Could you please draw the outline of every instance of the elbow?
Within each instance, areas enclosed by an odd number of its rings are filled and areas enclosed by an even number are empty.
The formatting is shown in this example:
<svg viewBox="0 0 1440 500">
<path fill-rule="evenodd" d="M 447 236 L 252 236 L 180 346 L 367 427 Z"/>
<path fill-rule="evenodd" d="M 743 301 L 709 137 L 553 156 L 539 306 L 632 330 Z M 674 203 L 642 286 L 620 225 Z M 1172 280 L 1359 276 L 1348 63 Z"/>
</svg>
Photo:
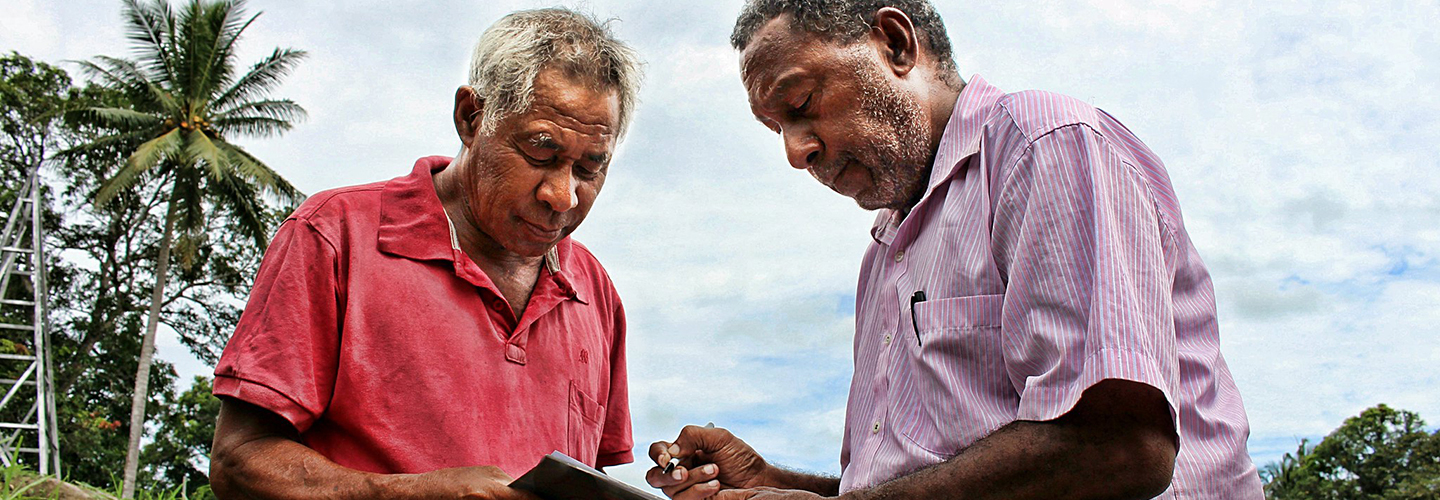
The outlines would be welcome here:
<svg viewBox="0 0 1440 500">
<path fill-rule="evenodd" d="M 1117 450 L 1117 455 L 1123 458 L 1114 462 L 1115 468 L 1110 476 L 1116 479 L 1117 498 L 1149 499 L 1159 496 L 1170 487 L 1173 478 L 1178 450 L 1173 434 L 1147 433 L 1138 439 L 1131 441 L 1126 450 Z"/>
<path fill-rule="evenodd" d="M 224 449 L 216 447 L 213 452 L 210 460 L 209 477 L 211 489 L 217 499 L 238 498 L 235 494 L 230 475 L 232 468 L 230 454 Z"/>
</svg>

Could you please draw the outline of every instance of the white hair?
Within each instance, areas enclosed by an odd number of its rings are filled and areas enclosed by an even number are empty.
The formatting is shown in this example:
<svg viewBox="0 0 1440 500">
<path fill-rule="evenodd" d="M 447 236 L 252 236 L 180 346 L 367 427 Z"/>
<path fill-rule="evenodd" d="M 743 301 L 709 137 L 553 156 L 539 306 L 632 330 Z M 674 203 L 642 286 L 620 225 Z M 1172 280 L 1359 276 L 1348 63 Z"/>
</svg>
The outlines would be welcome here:
<svg viewBox="0 0 1440 500">
<path fill-rule="evenodd" d="M 498 122 L 511 115 L 527 111 L 532 106 L 535 77 L 541 70 L 551 68 L 562 71 L 569 77 L 596 90 L 612 90 L 617 93 L 620 105 L 617 138 L 623 137 L 637 103 L 643 64 L 634 49 L 615 37 L 607 25 L 588 15 L 563 8 L 546 8 L 519 11 L 506 15 L 482 34 L 474 49 L 470 69 L 469 84 L 483 101 L 482 133 L 492 134 Z"/>
</svg>

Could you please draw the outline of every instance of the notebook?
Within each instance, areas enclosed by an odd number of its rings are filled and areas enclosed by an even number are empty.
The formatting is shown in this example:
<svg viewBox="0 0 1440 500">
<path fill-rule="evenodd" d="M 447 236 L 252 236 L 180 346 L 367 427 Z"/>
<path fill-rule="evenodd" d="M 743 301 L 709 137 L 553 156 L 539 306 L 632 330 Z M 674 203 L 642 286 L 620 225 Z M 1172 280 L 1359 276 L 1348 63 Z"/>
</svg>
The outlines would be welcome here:
<svg viewBox="0 0 1440 500">
<path fill-rule="evenodd" d="M 541 462 L 510 484 L 510 487 L 530 492 L 546 500 L 664 500 L 638 488 L 613 478 L 560 452 L 556 451 L 542 458 Z"/>
</svg>

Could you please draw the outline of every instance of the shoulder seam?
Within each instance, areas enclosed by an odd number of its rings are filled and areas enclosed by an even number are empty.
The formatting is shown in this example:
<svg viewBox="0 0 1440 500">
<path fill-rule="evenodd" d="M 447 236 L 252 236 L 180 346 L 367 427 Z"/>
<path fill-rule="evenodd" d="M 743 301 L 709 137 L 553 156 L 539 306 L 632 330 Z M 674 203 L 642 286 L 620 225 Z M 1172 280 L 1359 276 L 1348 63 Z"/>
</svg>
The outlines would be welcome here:
<svg viewBox="0 0 1440 500">
<path fill-rule="evenodd" d="M 1176 233 L 1176 221 L 1172 221 L 1160 208 L 1152 186 L 1139 171 L 1133 163 L 1119 154 L 1120 150 L 1114 146 L 1105 134 L 1090 124 L 1083 121 L 1054 127 L 1032 139 L 1022 130 L 1021 133 L 1028 139 L 1026 144 L 1015 157 L 1013 161 L 1008 161 L 1007 177 L 1001 181 L 999 195 L 993 198 L 998 200 L 1003 198 L 1011 185 L 1019 162 L 1030 155 L 1036 142 L 1059 131 L 1073 127 L 1084 127 L 1094 133 L 1107 152 L 1118 156 L 1122 165 L 1126 167 L 1128 173 L 1133 176 L 1137 176 L 1137 180 L 1144 189 L 1147 200 L 1160 223 L 1166 237 L 1170 239 L 1172 244 L 1177 243 L 1178 239 Z"/>
<path fill-rule="evenodd" d="M 314 200 L 314 205 L 307 207 L 303 215 L 298 211 L 290 217 L 307 220 L 313 215 L 320 210 L 333 199 L 338 196 L 355 192 L 359 192 L 383 190 L 384 183 L 373 183 L 365 185 L 353 186 L 328 190 L 316 194 L 324 197 L 317 200 L 312 197 L 311 200 Z"/>
</svg>

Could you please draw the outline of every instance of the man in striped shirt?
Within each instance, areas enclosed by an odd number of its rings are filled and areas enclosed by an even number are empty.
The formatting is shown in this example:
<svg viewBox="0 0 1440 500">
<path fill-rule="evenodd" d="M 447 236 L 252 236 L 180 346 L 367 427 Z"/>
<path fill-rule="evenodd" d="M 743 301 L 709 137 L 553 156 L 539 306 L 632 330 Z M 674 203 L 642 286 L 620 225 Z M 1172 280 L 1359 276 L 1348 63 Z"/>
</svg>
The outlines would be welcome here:
<svg viewBox="0 0 1440 500">
<path fill-rule="evenodd" d="M 731 43 L 741 51 L 741 74 L 756 118 L 783 138 L 790 163 L 865 208 L 879 211 L 860 275 L 856 314 L 855 371 L 850 390 L 840 478 L 819 477 L 775 467 L 726 430 L 686 427 L 675 442 L 654 443 L 649 454 L 660 465 L 677 456 L 681 466 L 671 474 L 652 468 L 646 479 L 675 499 L 708 498 L 1111 498 L 1262 499 L 1261 484 L 1245 448 L 1249 428 L 1240 398 L 1219 349 L 1213 288 L 1188 234 L 1168 176 L 1158 157 L 1113 117 L 1078 100 L 1041 91 L 1006 94 L 975 75 L 967 84 L 956 71 L 944 25 L 926 0 L 750 0 L 738 21 Z"/>
</svg>

